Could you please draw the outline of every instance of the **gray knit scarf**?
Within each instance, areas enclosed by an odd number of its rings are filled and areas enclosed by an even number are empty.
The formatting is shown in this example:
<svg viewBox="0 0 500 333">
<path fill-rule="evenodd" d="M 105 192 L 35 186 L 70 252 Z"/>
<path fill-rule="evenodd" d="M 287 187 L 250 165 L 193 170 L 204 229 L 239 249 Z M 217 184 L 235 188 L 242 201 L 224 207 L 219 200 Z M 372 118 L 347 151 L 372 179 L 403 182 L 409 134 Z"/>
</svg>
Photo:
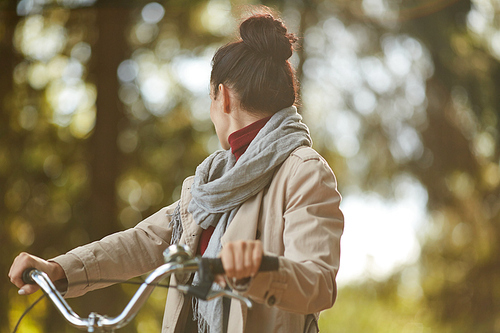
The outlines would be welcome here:
<svg viewBox="0 0 500 333">
<path fill-rule="evenodd" d="M 191 190 L 192 198 L 187 209 L 201 228 L 206 229 L 210 226 L 216 227 L 203 257 L 216 257 L 221 249 L 221 238 L 238 210 L 241 204 L 259 192 L 270 183 L 275 171 L 295 149 L 301 146 L 312 146 L 312 141 L 307 126 L 301 122 L 302 118 L 293 105 L 274 114 L 249 145 L 246 151 L 237 161 L 230 150 L 218 150 L 205 159 L 197 168 Z M 218 298 L 210 301 L 197 300 L 193 297 L 193 315 L 198 324 L 198 332 L 222 333 L 223 313 L 222 299 Z M 175 210 L 171 223 L 173 229 L 172 243 L 178 243 L 182 232 L 182 227 L 179 208 Z M 199 279 L 196 273 L 192 284 L 198 283 Z M 213 288 L 220 288 L 215 282 Z"/>
</svg>

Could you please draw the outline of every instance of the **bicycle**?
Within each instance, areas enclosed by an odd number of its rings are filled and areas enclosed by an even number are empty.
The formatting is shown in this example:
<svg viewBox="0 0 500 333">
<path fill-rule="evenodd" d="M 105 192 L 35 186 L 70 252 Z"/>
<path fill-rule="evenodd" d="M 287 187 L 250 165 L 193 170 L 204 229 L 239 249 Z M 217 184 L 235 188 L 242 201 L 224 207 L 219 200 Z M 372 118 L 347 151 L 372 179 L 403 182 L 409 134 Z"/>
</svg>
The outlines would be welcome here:
<svg viewBox="0 0 500 333">
<path fill-rule="evenodd" d="M 80 318 L 71 308 L 49 278 L 46 273 L 32 268 L 23 271 L 23 282 L 32 284 L 36 283 L 49 298 L 64 318 L 74 327 L 91 332 L 112 332 L 128 324 L 135 316 L 159 282 L 173 274 L 181 273 L 181 274 L 198 272 L 200 280 L 199 285 L 184 285 L 168 286 L 178 290 L 187 295 L 193 296 L 203 300 L 209 300 L 219 297 L 227 297 L 237 299 L 245 303 L 248 308 L 252 307 L 251 300 L 226 289 L 216 290 L 212 289 L 215 275 L 225 273 L 220 258 L 204 258 L 193 255 L 187 246 L 179 245 L 172 245 L 163 252 L 165 263 L 149 274 L 121 313 L 115 317 L 110 317 L 93 312 L 86 318 Z M 278 269 L 279 263 L 277 257 L 263 256 L 259 271 L 273 271 Z"/>
</svg>

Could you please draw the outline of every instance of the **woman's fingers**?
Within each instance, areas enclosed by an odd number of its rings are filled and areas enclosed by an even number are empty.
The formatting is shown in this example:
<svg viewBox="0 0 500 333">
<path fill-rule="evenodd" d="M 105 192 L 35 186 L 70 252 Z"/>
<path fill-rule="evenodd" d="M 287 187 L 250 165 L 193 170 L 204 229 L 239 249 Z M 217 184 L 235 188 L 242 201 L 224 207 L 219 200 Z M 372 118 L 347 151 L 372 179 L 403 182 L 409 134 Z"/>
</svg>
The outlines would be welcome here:
<svg viewBox="0 0 500 333">
<path fill-rule="evenodd" d="M 252 276 L 256 274 L 260 266 L 263 252 L 262 243 L 258 240 L 249 240 L 247 241 L 242 241 L 232 242 L 225 245 L 221 252 L 221 257 L 226 276 L 232 278 L 240 279 Z"/>
<path fill-rule="evenodd" d="M 22 277 L 23 273 L 26 269 L 33 268 L 45 272 L 49 277 L 53 281 L 61 280 L 66 278 L 65 272 L 60 265 L 54 262 L 49 262 L 45 260 L 27 253 L 23 252 L 16 257 L 10 269 L 8 274 L 10 281 L 20 289 L 18 293 L 22 295 L 27 295 L 35 292 L 40 288 L 36 285 L 25 284 Z"/>
<path fill-rule="evenodd" d="M 230 277 L 231 278 L 235 276 L 234 251 L 233 249 L 234 245 L 233 243 L 228 243 L 223 248 L 220 254 L 223 266 L 226 276 Z"/>
<path fill-rule="evenodd" d="M 38 285 L 34 284 L 26 284 L 18 290 L 18 294 L 21 295 L 28 295 L 33 293 L 40 289 Z"/>
<path fill-rule="evenodd" d="M 240 279 L 248 276 L 250 275 L 246 275 L 246 265 L 245 260 L 247 248 L 247 242 L 243 241 L 239 241 L 234 243 L 233 249 L 234 253 L 234 265 L 235 267 L 234 276 L 236 279 Z"/>
<path fill-rule="evenodd" d="M 35 285 L 26 285 L 23 280 L 22 277 L 24 270 L 32 267 L 37 268 L 36 257 L 29 254 L 23 252 L 16 257 L 11 267 L 8 275 L 11 281 L 16 287 L 20 288 L 19 294 L 23 295 L 25 294 L 27 295 L 32 293 L 39 289 L 39 287 Z"/>
</svg>

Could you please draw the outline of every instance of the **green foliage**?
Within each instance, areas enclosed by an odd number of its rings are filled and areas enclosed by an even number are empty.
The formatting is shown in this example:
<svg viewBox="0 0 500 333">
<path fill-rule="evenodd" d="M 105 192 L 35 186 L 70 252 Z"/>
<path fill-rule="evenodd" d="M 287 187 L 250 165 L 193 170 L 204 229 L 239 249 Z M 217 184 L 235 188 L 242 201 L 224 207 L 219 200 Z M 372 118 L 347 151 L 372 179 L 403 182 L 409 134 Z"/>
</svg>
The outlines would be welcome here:
<svg viewBox="0 0 500 333">
<path fill-rule="evenodd" d="M 48 3 L 44 9 L 32 7 L 33 12 L 23 17 L 17 16 L 14 11 L 3 11 L 1 57 L 2 62 L 0 99 L 2 103 L 0 141 L 0 197 L 5 205 L 0 205 L 3 247 L 7 250 L 1 260 L 2 277 L 6 275 L 15 255 L 22 251 L 49 258 L 115 231 L 130 227 L 160 208 L 178 198 L 177 189 L 185 177 L 192 174 L 196 166 L 208 153 L 204 142 L 214 134 L 211 125 L 196 131 L 191 125 L 189 104 L 193 94 L 176 81 L 170 70 L 166 73 L 175 96 L 168 96 L 173 102 L 156 105 L 139 93 L 143 81 L 138 77 L 129 81 L 118 81 L 117 68 L 132 55 L 142 59 L 140 71 L 151 65 L 165 68 L 173 59 L 194 56 L 210 43 L 221 39 L 199 29 L 195 34 L 189 27 L 187 17 L 199 15 L 195 9 L 204 2 L 179 3 L 165 13 L 165 18 L 157 24 L 145 25 L 140 9 L 147 2 L 128 2 L 127 7 L 115 2 L 99 1 L 96 6 L 72 9 Z M 118 286 L 99 291 L 70 302 L 75 310 L 83 315 L 91 311 L 118 314 L 132 295 Z M 23 323 L 20 331 L 72 331 L 53 307 L 42 301 Z M 2 284 L 0 331 L 11 331 L 25 305 L 23 298 L 15 295 L 13 285 Z M 166 292 L 162 289 L 160 297 L 153 298 L 135 324 L 121 330 L 130 332 L 160 324 Z M 208 109 L 208 91 L 201 102 Z M 197 39 L 195 51 L 191 39 Z M 166 39 L 170 45 L 159 46 Z M 199 122 L 209 122 L 209 117 Z"/>
<path fill-rule="evenodd" d="M 361 285 L 346 286 L 340 289 L 336 303 L 334 307 L 321 313 L 319 324 L 320 332 L 360 333 L 369 332 L 392 333 L 409 333 L 438 332 L 432 329 L 428 322 L 428 315 L 420 301 L 413 299 L 405 299 L 397 294 L 397 281 L 389 281 L 382 283 L 368 282 Z"/>
<path fill-rule="evenodd" d="M 413 274 L 406 269 L 383 282 L 368 281 L 340 288 L 336 305 L 321 315 L 321 332 L 500 332 L 500 289 L 499 224 L 500 166 L 498 111 L 500 107 L 500 44 L 498 34 L 498 5 L 493 1 L 335 1 L 270 1 L 265 4 L 281 9 L 287 22 L 302 38 L 294 63 L 302 84 L 301 108 L 313 133 L 316 147 L 329 160 L 339 179 L 339 187 L 344 195 L 361 190 L 377 191 L 387 197 L 398 197 L 398 180 L 403 174 L 413 177 L 427 190 L 429 219 L 423 230 L 417 285 L 405 278 Z M 164 15 L 158 22 L 153 14 L 141 12 L 148 1 L 96 1 L 75 9 L 69 2 L 46 1 L 23 16 L 16 15 L 15 1 L 0 1 L 0 208 L 1 276 L 7 276 L 11 261 L 22 250 L 47 258 L 115 231 L 130 227 L 159 208 L 178 199 L 181 181 L 218 145 L 208 115 L 208 90 L 189 79 L 188 64 L 207 63 L 216 48 L 231 38 L 236 23 L 228 14 L 239 11 L 246 1 L 163 1 Z M 117 286 L 85 296 L 71 303 L 81 314 L 102 307 L 105 313 L 121 309 L 133 291 L 128 287 Z M 42 301 L 23 322 L 21 332 L 73 332 L 50 305 Z M 32 297 L 20 298 L 6 281 L 0 285 L 0 333 L 9 332 Z M 159 289 L 146 308 L 124 332 L 158 331 L 166 292 Z"/>
</svg>

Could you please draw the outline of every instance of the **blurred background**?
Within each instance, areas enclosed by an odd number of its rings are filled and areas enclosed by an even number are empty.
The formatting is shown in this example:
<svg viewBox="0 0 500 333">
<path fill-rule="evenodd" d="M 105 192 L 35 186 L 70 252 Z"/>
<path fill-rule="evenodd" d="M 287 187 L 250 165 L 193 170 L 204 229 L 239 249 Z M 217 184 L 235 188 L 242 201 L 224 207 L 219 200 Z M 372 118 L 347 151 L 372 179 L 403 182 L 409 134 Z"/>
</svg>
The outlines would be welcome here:
<svg viewBox="0 0 500 333">
<path fill-rule="evenodd" d="M 313 134 L 315 148 L 326 157 L 338 177 L 346 221 L 338 283 L 339 291 L 336 305 L 320 315 L 321 332 L 500 332 L 500 200 L 499 132 L 500 87 L 500 2 L 493 0 L 278 0 L 261 3 L 279 11 L 289 28 L 300 36 L 300 46 L 292 59 L 301 83 L 300 109 Z M 209 117 L 209 81 L 211 57 L 217 48 L 233 39 L 241 12 L 259 1 L 199 0 L 0 0 L 0 280 L 0 333 L 11 332 L 22 313 L 41 293 L 22 298 L 6 276 L 14 257 L 23 250 L 47 259 L 113 232 L 128 228 L 179 197 L 181 181 L 209 154 L 220 147 Z M 137 288 L 119 284 L 69 302 L 82 316 L 94 311 L 116 316 Z M 75 332 L 45 299 L 25 317 L 18 332 Z M 120 332 L 160 332 L 166 290 L 158 289 L 134 321 Z"/>
</svg>

